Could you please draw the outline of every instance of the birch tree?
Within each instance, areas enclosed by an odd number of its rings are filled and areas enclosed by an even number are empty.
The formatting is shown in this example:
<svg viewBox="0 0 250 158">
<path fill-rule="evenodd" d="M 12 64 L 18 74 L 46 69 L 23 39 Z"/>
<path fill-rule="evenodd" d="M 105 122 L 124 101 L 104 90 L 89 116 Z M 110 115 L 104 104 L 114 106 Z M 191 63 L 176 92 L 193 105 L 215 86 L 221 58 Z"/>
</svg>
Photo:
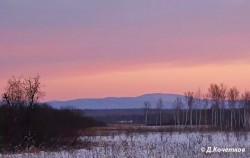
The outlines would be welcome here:
<svg viewBox="0 0 250 158">
<path fill-rule="evenodd" d="M 220 125 L 221 130 L 222 130 L 223 120 L 223 111 L 225 106 L 226 92 L 227 89 L 225 85 L 223 84 L 218 85 L 216 84 L 211 84 L 208 90 L 208 93 L 212 103 L 211 109 L 212 107 L 212 125 L 215 126 Z"/>
<path fill-rule="evenodd" d="M 220 85 L 220 108 L 219 106 L 220 112 L 220 129 L 222 130 L 225 116 L 224 118 L 225 101 L 227 97 L 227 88 L 222 82 Z"/>
<path fill-rule="evenodd" d="M 217 109 L 219 108 L 220 102 L 219 103 L 220 99 L 220 89 L 218 85 L 216 84 L 211 84 L 208 90 L 208 93 L 212 103 L 211 107 L 212 111 L 212 124 L 213 126 L 217 126 Z"/>
<path fill-rule="evenodd" d="M 145 125 L 149 124 L 148 123 L 148 115 L 151 105 L 150 107 L 150 102 L 146 101 L 145 103 L 144 101 L 144 106 L 145 120 Z"/>
<path fill-rule="evenodd" d="M 235 110 L 235 108 L 237 101 L 239 98 L 239 92 L 237 88 L 233 87 L 234 88 L 230 88 L 227 95 L 228 97 L 228 103 L 230 110 L 231 117 L 230 118 L 231 122 L 230 120 L 230 129 L 233 130 L 233 121 L 236 125 Z"/>
<path fill-rule="evenodd" d="M 189 119 L 190 119 L 189 123 L 192 127 L 192 111 L 194 103 L 194 93 L 190 91 L 184 93 L 185 99 L 186 102 L 188 106 L 188 110 L 186 114 L 186 118 L 185 125 L 187 125 L 188 115 L 189 112 L 190 114 Z"/>
<path fill-rule="evenodd" d="M 209 96 L 206 92 L 206 94 L 203 94 L 202 101 L 203 108 L 205 113 L 204 117 L 205 125 L 207 125 L 207 109 L 209 105 L 209 98 L 208 100 Z"/>
<path fill-rule="evenodd" d="M 183 105 L 182 99 L 179 97 L 178 96 L 174 102 L 175 116 L 176 122 L 179 126 L 180 125 L 181 113 L 181 112 Z"/>
<path fill-rule="evenodd" d="M 241 98 L 243 107 L 243 118 L 244 116 L 243 127 L 245 127 L 247 129 L 249 129 L 250 125 L 250 91 L 246 91 L 242 94 Z"/>
<path fill-rule="evenodd" d="M 194 103 L 195 107 L 195 113 L 196 127 L 199 123 L 200 126 L 200 119 L 201 115 L 198 120 L 198 111 L 200 111 L 201 103 L 201 93 L 200 89 L 198 89 L 195 95 L 195 105 Z"/>
<path fill-rule="evenodd" d="M 157 103 L 157 109 L 159 116 L 159 123 L 161 127 L 162 124 L 162 113 L 163 103 L 162 98 L 160 98 Z"/>
</svg>

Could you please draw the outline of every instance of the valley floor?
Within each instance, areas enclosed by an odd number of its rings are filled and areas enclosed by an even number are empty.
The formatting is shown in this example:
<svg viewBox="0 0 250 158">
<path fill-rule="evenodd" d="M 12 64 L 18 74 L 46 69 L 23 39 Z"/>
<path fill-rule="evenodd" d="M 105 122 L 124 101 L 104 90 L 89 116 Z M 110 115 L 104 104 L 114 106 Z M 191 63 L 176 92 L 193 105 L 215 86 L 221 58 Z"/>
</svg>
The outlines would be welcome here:
<svg viewBox="0 0 250 158">
<path fill-rule="evenodd" d="M 26 153 L 7 155 L 0 155 L 0 158 L 58 158 L 56 157 L 65 158 L 133 158 L 161 158 L 186 157 L 184 158 L 193 157 L 212 157 L 229 158 L 238 157 L 242 158 L 246 157 L 250 157 L 250 133 L 236 133 L 208 132 L 204 133 L 196 132 L 181 132 L 183 133 L 175 132 L 148 132 L 150 133 L 144 132 L 146 133 L 128 133 L 112 134 L 108 136 L 87 136 L 81 137 L 81 141 L 89 141 L 96 145 L 91 146 L 87 149 L 82 149 L 70 151 L 46 152 L 42 151 L 35 153 Z M 218 149 L 222 150 L 226 148 L 237 148 L 241 150 L 244 148 L 245 152 L 219 152 L 218 153 Z M 208 151 L 213 151 L 214 147 L 217 149 L 217 151 L 211 153 Z M 213 150 L 207 150 L 210 146 Z"/>
</svg>

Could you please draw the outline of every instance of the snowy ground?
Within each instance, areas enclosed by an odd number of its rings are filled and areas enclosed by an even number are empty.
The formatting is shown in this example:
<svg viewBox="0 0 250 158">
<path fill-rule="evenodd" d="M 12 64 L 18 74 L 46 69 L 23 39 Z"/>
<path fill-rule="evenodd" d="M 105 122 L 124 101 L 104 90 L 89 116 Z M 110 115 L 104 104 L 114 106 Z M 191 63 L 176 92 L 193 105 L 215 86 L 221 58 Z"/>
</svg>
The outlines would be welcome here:
<svg viewBox="0 0 250 158">
<path fill-rule="evenodd" d="M 65 158 L 134 158 L 161 158 L 198 157 L 196 158 L 209 157 L 214 158 L 218 157 L 223 158 L 240 157 L 238 158 L 250 157 L 250 133 L 246 134 L 242 133 L 240 135 L 232 133 L 225 134 L 220 132 L 214 133 L 200 133 L 196 132 L 188 133 L 190 132 L 182 133 L 156 133 L 132 133 L 115 135 L 107 136 L 99 136 L 83 137 L 80 139 L 90 141 L 97 142 L 97 146 L 93 147 L 90 150 L 84 149 L 72 151 L 48 152 L 30 153 L 26 153 L 10 155 L 0 155 L 0 158 L 23 158 L 21 157 L 30 158 L 58 158 L 56 157 Z M 218 148 L 245 148 L 245 152 L 240 152 L 236 153 L 230 152 L 218 152 Z M 207 150 L 208 147 L 213 147 L 211 148 L 217 147 L 216 153 L 207 153 L 201 151 L 202 147 Z"/>
</svg>

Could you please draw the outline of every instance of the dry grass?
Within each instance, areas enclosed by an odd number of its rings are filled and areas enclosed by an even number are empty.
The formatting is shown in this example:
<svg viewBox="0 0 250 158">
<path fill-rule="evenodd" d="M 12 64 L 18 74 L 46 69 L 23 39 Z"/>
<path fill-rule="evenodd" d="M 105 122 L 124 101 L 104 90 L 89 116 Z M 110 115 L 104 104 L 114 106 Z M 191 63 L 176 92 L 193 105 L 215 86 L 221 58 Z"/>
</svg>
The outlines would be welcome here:
<svg viewBox="0 0 250 158">
<path fill-rule="evenodd" d="M 106 136 L 115 134 L 126 133 L 139 133 L 158 132 L 210 132 L 219 131 L 219 128 L 213 128 L 210 126 L 204 126 L 206 125 L 200 126 L 182 126 L 184 125 L 176 126 L 172 125 L 166 126 L 147 126 L 140 124 L 114 124 L 104 127 L 96 127 L 90 128 L 82 132 L 80 135 L 89 136 Z"/>
</svg>

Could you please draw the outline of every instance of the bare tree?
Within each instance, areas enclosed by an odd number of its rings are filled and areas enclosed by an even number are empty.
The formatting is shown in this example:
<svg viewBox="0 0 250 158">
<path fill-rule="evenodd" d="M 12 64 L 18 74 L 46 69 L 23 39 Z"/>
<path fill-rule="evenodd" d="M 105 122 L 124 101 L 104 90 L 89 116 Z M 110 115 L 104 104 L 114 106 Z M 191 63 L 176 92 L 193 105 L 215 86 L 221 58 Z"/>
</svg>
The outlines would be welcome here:
<svg viewBox="0 0 250 158">
<path fill-rule="evenodd" d="M 24 78 L 23 82 L 23 86 L 25 94 L 25 99 L 29 106 L 33 106 L 34 104 L 35 103 L 39 101 L 39 99 L 41 99 L 45 94 L 41 89 L 42 86 L 40 80 L 40 75 L 38 74 L 34 77 Z"/>
<path fill-rule="evenodd" d="M 196 127 L 198 125 L 198 121 L 199 119 L 199 125 L 200 123 L 200 118 L 198 119 L 198 111 L 200 111 L 201 103 L 201 95 L 202 97 L 200 89 L 198 89 L 195 94 L 195 105 L 194 103 L 195 109 L 195 113 Z"/>
<path fill-rule="evenodd" d="M 207 125 L 207 110 L 209 103 L 209 98 L 208 100 L 209 96 L 207 93 L 203 95 L 202 102 L 203 108 L 205 113 L 204 117 L 205 121 L 205 125 Z"/>
<path fill-rule="evenodd" d="M 211 99 L 212 103 L 211 107 L 212 111 L 212 119 L 211 117 L 212 121 L 211 122 L 213 126 L 216 126 L 216 112 L 215 114 L 217 107 L 218 109 L 219 103 L 219 88 L 217 84 L 211 84 L 208 90 L 210 99 Z"/>
<path fill-rule="evenodd" d="M 22 85 L 21 80 L 20 78 L 15 78 L 14 76 L 8 80 L 7 85 L 5 89 L 5 93 L 4 91 L 2 98 L 3 96 L 3 101 L 5 101 L 11 108 L 15 108 L 16 106 L 24 104 L 24 94 Z"/>
<path fill-rule="evenodd" d="M 20 77 L 21 78 L 12 77 L 12 78 L 8 80 L 7 85 L 3 94 L 3 101 L 7 103 L 10 107 L 15 108 L 21 105 L 32 106 L 42 98 L 45 94 L 41 89 L 40 75 L 36 75 L 35 77 L 24 78 Z"/>
<path fill-rule="evenodd" d="M 220 103 L 220 87 L 216 84 L 211 84 L 208 90 L 209 96 L 212 102 L 211 108 L 212 110 L 212 124 L 213 126 L 217 126 L 217 111 L 219 107 Z"/>
<path fill-rule="evenodd" d="M 246 91 L 242 94 L 241 98 L 243 107 L 243 115 L 244 119 L 243 126 L 247 129 L 249 129 L 250 125 L 250 91 Z"/>
<path fill-rule="evenodd" d="M 224 117 L 225 102 L 225 101 L 227 97 L 227 88 L 222 82 L 220 85 L 220 109 L 219 107 L 220 111 L 220 125 L 221 131 L 223 127 Z"/>
<path fill-rule="evenodd" d="M 162 98 L 160 98 L 157 103 L 157 109 L 159 116 L 159 123 L 161 127 L 162 124 L 162 113 L 163 103 Z"/>
<path fill-rule="evenodd" d="M 188 113 L 189 110 L 190 114 L 190 118 L 189 116 L 190 120 L 190 124 L 192 127 L 192 111 L 194 103 L 194 93 L 189 91 L 184 93 L 185 98 L 185 102 L 186 101 L 188 106 L 188 110 L 186 114 L 186 118 L 185 125 L 187 125 Z"/>
<path fill-rule="evenodd" d="M 239 92 L 237 88 L 233 87 L 234 88 L 230 88 L 227 94 L 228 98 L 228 103 L 230 110 L 231 115 L 231 119 L 230 124 L 231 130 L 233 130 L 233 118 L 234 116 L 234 121 L 236 125 L 235 112 L 235 107 L 237 102 L 239 98 Z"/>
<path fill-rule="evenodd" d="M 11 116 L 16 124 L 17 121 L 18 115 L 18 110 L 19 106 L 25 105 L 25 96 L 23 88 L 23 84 L 22 83 L 21 78 L 17 78 L 13 76 L 7 82 L 7 86 L 5 87 L 5 91 L 2 96 L 2 98 L 3 102 L 9 106 L 12 110 L 12 113 Z"/>
<path fill-rule="evenodd" d="M 174 102 L 175 115 L 175 119 L 176 119 L 175 121 L 179 126 L 181 122 L 180 123 L 181 117 L 181 112 L 183 105 L 183 103 L 180 97 L 177 97 L 175 101 Z"/>
<path fill-rule="evenodd" d="M 227 89 L 225 85 L 223 84 L 218 85 L 216 84 L 211 84 L 208 90 L 208 93 L 210 98 L 212 102 L 212 107 L 211 105 L 212 111 L 212 125 L 216 126 L 220 124 L 221 129 L 222 131 L 223 119 L 223 112 L 225 107 L 226 91 Z"/>
<path fill-rule="evenodd" d="M 151 107 L 150 102 L 146 101 L 145 103 L 144 101 L 144 105 L 145 119 L 145 125 L 149 124 L 148 123 L 148 115 L 150 108 Z"/>
<path fill-rule="evenodd" d="M 35 140 L 34 139 L 35 135 L 36 134 L 31 132 L 31 126 L 26 129 L 28 132 L 21 131 L 24 133 L 19 133 L 18 130 L 20 130 L 20 125 L 19 120 L 22 122 L 23 119 L 28 120 L 28 118 L 25 118 L 27 114 L 25 116 L 21 117 L 23 113 L 24 112 L 20 111 L 21 107 L 23 106 L 27 106 L 33 108 L 34 104 L 35 103 L 39 101 L 45 94 L 41 89 L 40 77 L 38 74 L 37 76 L 30 78 L 21 78 L 23 77 L 18 78 L 14 77 L 14 76 L 8 80 L 7 85 L 5 89 L 5 91 L 2 96 L 3 101 L 10 109 L 10 118 L 9 119 L 13 121 L 11 127 L 12 131 L 16 131 L 15 136 L 18 135 L 18 140 L 20 137 L 21 141 L 20 145 L 22 145 L 26 140 L 28 143 L 34 144 Z M 24 128 L 28 123 L 26 122 Z M 22 135 L 26 133 L 25 136 Z"/>
</svg>

